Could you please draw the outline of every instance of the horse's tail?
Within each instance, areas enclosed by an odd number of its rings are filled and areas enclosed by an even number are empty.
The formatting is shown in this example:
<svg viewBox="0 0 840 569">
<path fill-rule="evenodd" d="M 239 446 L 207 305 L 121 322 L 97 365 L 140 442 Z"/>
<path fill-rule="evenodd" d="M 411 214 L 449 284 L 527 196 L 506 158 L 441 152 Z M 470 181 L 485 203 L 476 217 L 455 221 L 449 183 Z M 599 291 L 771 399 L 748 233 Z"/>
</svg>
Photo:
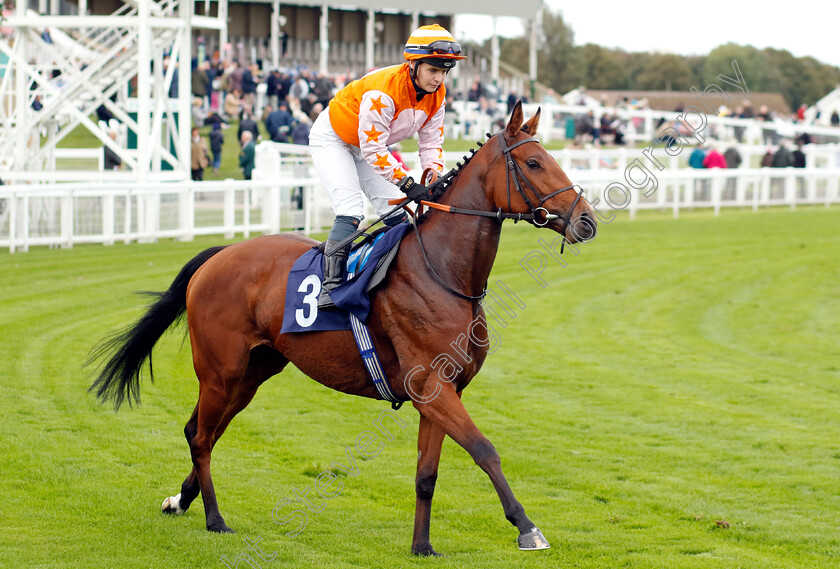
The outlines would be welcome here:
<svg viewBox="0 0 840 569">
<path fill-rule="evenodd" d="M 171 325 L 186 313 L 186 289 L 193 275 L 204 263 L 224 248 L 224 245 L 205 250 L 197 255 L 183 267 L 166 292 L 148 293 L 157 298 L 142 317 L 134 324 L 102 340 L 92 351 L 85 365 L 107 357 L 107 361 L 101 368 L 97 377 L 88 391 L 95 391 L 97 396 L 103 402 L 111 399 L 117 409 L 127 400 L 130 406 L 140 402 L 140 375 L 144 364 L 148 359 L 150 379 L 154 381 L 152 365 L 152 350 L 157 341 Z"/>
</svg>

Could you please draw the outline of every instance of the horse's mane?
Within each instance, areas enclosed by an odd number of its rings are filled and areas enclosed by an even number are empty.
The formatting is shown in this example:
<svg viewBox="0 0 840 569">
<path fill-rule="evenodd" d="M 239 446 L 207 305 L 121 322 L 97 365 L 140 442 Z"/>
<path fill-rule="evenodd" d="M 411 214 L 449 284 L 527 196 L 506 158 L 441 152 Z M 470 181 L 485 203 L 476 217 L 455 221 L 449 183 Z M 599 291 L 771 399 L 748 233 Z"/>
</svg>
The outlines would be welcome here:
<svg viewBox="0 0 840 569">
<path fill-rule="evenodd" d="M 462 157 L 463 162 L 457 162 L 456 166 L 440 177 L 431 187 L 431 201 L 438 202 L 446 192 L 455 182 L 458 175 L 474 157 L 477 152 L 477 148 L 471 148 L 468 153 Z M 427 218 L 428 211 L 417 217 L 416 223 L 421 223 Z M 476 142 L 479 150 L 485 144 L 482 140 Z M 492 138 L 493 133 L 486 133 L 487 139 Z"/>
</svg>

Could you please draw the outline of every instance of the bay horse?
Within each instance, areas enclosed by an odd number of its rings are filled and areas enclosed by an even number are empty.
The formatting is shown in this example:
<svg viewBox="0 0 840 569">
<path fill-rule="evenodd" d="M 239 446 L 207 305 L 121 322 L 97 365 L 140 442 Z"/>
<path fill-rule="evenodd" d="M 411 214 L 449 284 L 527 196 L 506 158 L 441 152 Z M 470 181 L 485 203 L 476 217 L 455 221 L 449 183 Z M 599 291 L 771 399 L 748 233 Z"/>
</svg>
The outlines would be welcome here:
<svg viewBox="0 0 840 569">
<path fill-rule="evenodd" d="M 550 546 L 514 496 L 502 471 L 499 453 L 473 422 L 459 399 L 462 391 L 483 366 L 489 341 L 465 342 L 465 365 L 445 383 L 427 366 L 484 313 L 480 302 L 497 252 L 503 218 L 523 219 L 555 231 L 572 244 L 594 238 L 597 226 L 590 206 L 557 163 L 535 138 L 540 112 L 524 123 L 521 105 L 517 104 L 507 125 L 458 166 L 446 188 L 415 230 L 406 234 L 383 285 L 375 292 L 367 324 L 395 396 L 412 403 L 420 413 L 416 478 L 416 508 L 411 552 L 420 555 L 438 555 L 429 539 L 431 508 L 443 440 L 446 434 L 462 446 L 489 477 L 501 501 L 505 517 L 518 529 L 520 549 L 543 549 Z M 302 236 L 285 234 L 265 236 L 201 252 L 184 266 L 171 285 L 136 323 L 103 342 L 92 353 L 92 360 L 107 359 L 89 390 L 118 407 L 124 402 L 139 402 L 140 374 L 153 349 L 160 336 L 186 312 L 195 372 L 199 381 L 199 399 L 184 429 L 193 465 L 177 496 L 167 498 L 162 508 L 165 513 L 183 513 L 201 492 L 208 531 L 231 532 L 220 512 L 210 471 L 211 450 L 235 416 L 250 403 L 260 385 L 291 362 L 313 380 L 344 393 L 379 399 L 350 331 L 281 333 L 287 276 L 295 260 L 318 243 Z"/>
</svg>

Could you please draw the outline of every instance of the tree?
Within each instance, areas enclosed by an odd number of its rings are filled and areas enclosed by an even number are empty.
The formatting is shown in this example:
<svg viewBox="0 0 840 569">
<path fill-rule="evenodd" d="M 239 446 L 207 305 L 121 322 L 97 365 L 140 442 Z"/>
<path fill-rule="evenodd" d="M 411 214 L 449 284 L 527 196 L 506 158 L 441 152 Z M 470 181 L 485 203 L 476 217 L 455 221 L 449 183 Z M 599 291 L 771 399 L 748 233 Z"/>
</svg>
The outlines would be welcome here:
<svg viewBox="0 0 840 569">
<path fill-rule="evenodd" d="M 643 90 L 655 90 L 676 91 L 688 90 L 692 85 L 694 75 L 685 57 L 672 54 L 652 54 L 641 71 L 635 78 L 637 88 Z"/>
<path fill-rule="evenodd" d="M 546 10 L 543 14 L 542 25 L 544 40 L 538 50 L 538 77 L 541 82 L 553 88 L 560 93 L 564 93 L 582 84 L 585 79 L 585 64 L 578 50 L 574 47 L 572 30 L 564 21 L 561 15 Z M 528 61 L 528 39 L 523 37 L 504 40 L 501 44 L 501 59 L 506 62 L 521 69 L 525 69 Z"/>
<path fill-rule="evenodd" d="M 607 49 L 595 44 L 587 44 L 579 49 L 585 68 L 584 86 L 591 89 L 623 89 L 627 83 L 627 69 L 620 55 L 618 51 Z"/>
</svg>

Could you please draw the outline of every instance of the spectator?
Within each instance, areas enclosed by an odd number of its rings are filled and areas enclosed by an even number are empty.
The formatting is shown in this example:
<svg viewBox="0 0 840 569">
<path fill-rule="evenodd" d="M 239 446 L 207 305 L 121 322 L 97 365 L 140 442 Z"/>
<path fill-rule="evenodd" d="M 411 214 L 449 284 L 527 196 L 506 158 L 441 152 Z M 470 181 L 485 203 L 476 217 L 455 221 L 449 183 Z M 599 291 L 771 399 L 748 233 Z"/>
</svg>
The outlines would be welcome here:
<svg viewBox="0 0 840 569">
<path fill-rule="evenodd" d="M 207 115 L 204 121 L 204 125 L 213 127 L 218 124 L 220 128 L 225 128 L 228 126 L 228 122 L 222 118 L 219 113 L 211 110 Z"/>
<path fill-rule="evenodd" d="M 468 95 L 468 101 L 473 102 L 478 102 L 481 96 L 483 91 L 481 83 L 479 78 L 475 78 L 473 83 L 469 90 Z"/>
<path fill-rule="evenodd" d="M 175 65 L 169 90 L 169 98 L 179 98 L 179 66 L 177 62 L 174 65 Z M 171 61 L 167 57 L 164 61 L 164 69 L 168 69 L 169 65 L 172 65 Z"/>
<path fill-rule="evenodd" d="M 255 98 L 257 83 L 255 77 L 258 73 L 258 69 L 256 65 L 251 65 L 243 70 L 242 75 L 242 85 L 241 90 L 244 103 L 247 106 L 253 111 L 255 103 Z"/>
<path fill-rule="evenodd" d="M 277 142 L 288 143 L 294 122 L 291 114 L 288 110 L 288 106 L 285 101 L 281 101 L 278 108 L 270 113 L 264 123 L 269 136 L 272 141 Z"/>
<path fill-rule="evenodd" d="M 191 110 L 192 121 L 195 126 L 205 126 L 205 119 L 207 118 L 207 114 L 204 108 L 202 99 L 197 96 L 193 98 L 193 102 Z"/>
<path fill-rule="evenodd" d="M 278 95 L 280 82 L 280 73 L 278 68 L 272 68 L 266 80 L 266 95 L 268 100 L 268 104 L 274 108 L 278 108 L 279 99 Z"/>
<path fill-rule="evenodd" d="M 114 118 L 114 116 L 110 111 L 104 104 L 100 104 L 96 110 L 97 119 L 106 123 L 107 124 L 110 120 Z"/>
<path fill-rule="evenodd" d="M 724 156 L 726 163 L 726 168 L 739 168 L 742 162 L 742 158 L 740 154 L 735 146 L 731 146 L 725 151 Z"/>
<path fill-rule="evenodd" d="M 304 72 L 303 71 L 294 82 L 290 89 L 289 96 L 290 102 L 294 101 L 299 106 L 301 100 L 305 99 L 310 91 L 310 87 Z"/>
<path fill-rule="evenodd" d="M 766 151 L 761 160 L 760 165 L 762 168 L 767 167 L 772 167 L 774 155 L 772 147 L 768 147 Z"/>
<path fill-rule="evenodd" d="M 243 75 L 244 71 L 237 60 L 234 60 L 233 63 L 229 78 L 230 86 L 230 91 L 239 91 L 240 95 L 242 92 L 242 87 Z"/>
<path fill-rule="evenodd" d="M 209 134 L 210 146 L 213 156 L 212 166 L 214 175 L 218 175 L 221 163 L 222 155 L 222 147 L 224 143 L 224 137 L 222 132 L 220 123 L 213 123 L 211 130 Z"/>
<path fill-rule="evenodd" d="M 706 151 L 702 148 L 702 144 L 698 144 L 698 145 L 690 155 L 688 160 L 689 166 L 696 169 L 700 169 L 704 168 L 704 162 L 706 155 Z"/>
<path fill-rule="evenodd" d="M 246 113 L 243 113 L 240 123 L 237 135 L 240 140 L 244 131 L 250 131 L 252 134 L 252 140 L 257 141 L 259 137 L 259 131 L 257 123 L 251 118 L 250 114 Z"/>
<path fill-rule="evenodd" d="M 806 168 L 806 158 L 805 154 L 802 150 L 802 143 L 798 143 L 796 149 L 792 153 L 792 166 L 795 168 Z"/>
<path fill-rule="evenodd" d="M 36 95 L 31 105 L 31 108 L 35 111 L 41 111 L 43 107 L 42 99 L 41 95 Z"/>
<path fill-rule="evenodd" d="M 309 143 L 310 124 L 306 121 L 296 121 L 291 134 L 293 144 L 302 145 L 308 145 Z"/>
<path fill-rule="evenodd" d="M 830 120 L 830 124 L 835 127 L 840 126 L 840 112 L 839 114 L 837 110 L 834 110 L 831 115 Z"/>
<path fill-rule="evenodd" d="M 209 164 L 209 154 L 205 143 L 203 139 L 200 135 L 198 127 L 193 127 L 191 134 L 191 177 L 193 181 L 203 181 L 204 170 Z"/>
<path fill-rule="evenodd" d="M 278 83 L 278 102 L 284 100 L 288 101 L 289 94 L 292 84 L 292 80 L 290 76 L 285 72 L 281 72 Z"/>
<path fill-rule="evenodd" d="M 708 169 L 719 168 L 726 168 L 727 164 L 725 158 L 718 150 L 716 146 L 712 145 L 709 151 L 704 158 L 702 162 L 703 167 Z"/>
<path fill-rule="evenodd" d="M 229 120 L 235 117 L 239 118 L 242 110 L 241 91 L 237 89 L 234 89 L 227 93 L 224 102 L 224 113 Z"/>
<path fill-rule="evenodd" d="M 787 147 L 786 140 L 781 140 L 779 146 L 779 147 L 774 156 L 772 162 L 772 167 L 777 168 L 785 168 L 793 165 L 793 158 L 791 152 Z"/>
<path fill-rule="evenodd" d="M 211 81 L 207 73 L 209 66 L 209 62 L 201 62 L 192 73 L 191 78 L 191 88 L 193 96 L 199 99 L 200 104 L 206 108 L 206 101 L 211 83 Z"/>
<path fill-rule="evenodd" d="M 103 169 L 107 171 L 110 170 L 120 170 L 122 162 L 120 157 L 107 145 L 103 145 Z M 117 133 L 114 129 L 108 132 L 109 137 L 116 143 Z"/>
<path fill-rule="evenodd" d="M 255 166 L 255 145 L 251 131 L 243 131 L 240 138 L 242 147 L 239 158 L 239 164 L 243 171 L 244 179 L 247 180 L 252 180 L 252 173 Z"/>
</svg>

